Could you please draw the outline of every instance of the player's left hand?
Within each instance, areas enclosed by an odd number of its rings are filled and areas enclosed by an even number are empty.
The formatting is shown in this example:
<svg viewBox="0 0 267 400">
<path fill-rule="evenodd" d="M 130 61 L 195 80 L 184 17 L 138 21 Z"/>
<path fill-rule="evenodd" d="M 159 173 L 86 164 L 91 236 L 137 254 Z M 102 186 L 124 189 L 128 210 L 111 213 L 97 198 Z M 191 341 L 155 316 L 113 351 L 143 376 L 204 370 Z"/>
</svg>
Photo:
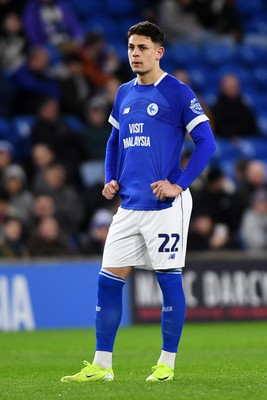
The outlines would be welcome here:
<svg viewBox="0 0 267 400">
<path fill-rule="evenodd" d="M 153 188 L 153 192 L 160 200 L 164 200 L 166 198 L 175 197 L 179 195 L 183 190 L 180 186 L 176 184 L 172 184 L 166 179 L 167 180 L 162 180 L 154 182 L 151 185 L 152 190 Z"/>
</svg>

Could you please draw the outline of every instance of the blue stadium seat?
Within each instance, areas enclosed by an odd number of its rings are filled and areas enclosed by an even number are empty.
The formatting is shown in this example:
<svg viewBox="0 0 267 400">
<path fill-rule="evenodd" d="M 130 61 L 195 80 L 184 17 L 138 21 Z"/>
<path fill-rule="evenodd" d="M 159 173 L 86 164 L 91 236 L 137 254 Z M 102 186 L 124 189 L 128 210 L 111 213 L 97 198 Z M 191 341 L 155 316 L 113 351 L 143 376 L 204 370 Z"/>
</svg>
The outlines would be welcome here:
<svg viewBox="0 0 267 400">
<path fill-rule="evenodd" d="M 129 28 L 133 25 L 138 22 L 135 18 L 125 16 L 124 18 L 116 18 L 116 29 L 113 28 L 113 35 L 111 35 L 107 38 L 108 42 L 109 43 L 114 47 L 121 60 L 127 63 L 128 63 L 127 41 L 127 32 Z"/>
<path fill-rule="evenodd" d="M 257 115 L 257 121 L 261 134 L 265 136 L 267 139 L 267 110 L 260 112 Z M 265 146 L 266 160 L 267 158 L 267 144 L 266 142 Z"/>
<path fill-rule="evenodd" d="M 16 132 L 17 138 L 17 147 L 16 145 L 17 156 L 19 160 L 23 160 L 27 158 L 31 155 L 31 150 L 32 146 L 31 139 L 31 130 L 32 126 L 35 121 L 36 117 L 33 115 L 19 115 L 21 116 L 17 116 L 12 119 L 12 129 Z"/>
<path fill-rule="evenodd" d="M 68 0 L 68 2 L 71 7 L 75 12 L 79 20 L 82 21 L 86 20 L 89 16 L 100 14 L 103 11 L 102 2 L 94 0 L 85 0 L 87 1 L 81 0 Z"/>
<path fill-rule="evenodd" d="M 215 43 L 213 44 L 209 44 L 205 46 L 204 46 L 202 54 L 204 59 L 207 64 L 213 67 L 221 66 L 222 65 L 230 62 L 233 63 L 237 61 L 237 49 L 236 45 L 232 44 L 224 43 Z"/>
<path fill-rule="evenodd" d="M 262 92 L 258 91 L 255 87 L 249 88 L 248 87 L 243 89 L 243 97 L 247 104 L 253 108 L 256 113 L 259 112 L 266 110 L 267 98 L 267 93 Z"/>
<path fill-rule="evenodd" d="M 267 63 L 267 51 L 265 47 L 248 44 L 241 44 L 238 51 L 240 63 L 251 66 L 258 65 L 263 63 Z"/>
<path fill-rule="evenodd" d="M 202 90 L 201 95 L 205 103 L 208 107 L 212 107 L 215 103 L 218 97 L 218 90 L 216 87 L 212 86 L 211 86 L 207 88 L 208 89 L 203 91 Z"/>
<path fill-rule="evenodd" d="M 103 182 L 104 170 L 104 162 L 102 161 L 86 161 L 88 162 L 83 162 L 80 166 L 79 170 L 82 181 L 84 187 L 89 188 L 93 186 L 98 183 Z"/>
<path fill-rule="evenodd" d="M 236 163 L 240 159 L 258 159 L 267 162 L 267 138 L 261 137 L 249 137 L 236 142 L 232 142 L 228 140 L 220 138 L 216 138 L 217 149 L 211 161 L 214 164 L 220 167 L 226 175 L 233 178 L 234 171 Z"/>
<path fill-rule="evenodd" d="M 31 134 L 31 130 L 32 126 L 35 121 L 36 117 L 33 115 L 22 115 L 18 116 L 15 116 L 13 119 L 13 124 L 18 133 L 20 137 L 24 138 L 28 138 Z"/>
<path fill-rule="evenodd" d="M 80 118 L 79 118 L 74 115 L 64 115 L 64 120 L 70 129 L 75 132 L 80 132 L 83 128 L 84 127 L 83 123 Z"/>
<path fill-rule="evenodd" d="M 261 35 L 266 35 L 267 33 L 267 10 L 261 14 L 244 20 L 243 24 L 244 32 L 247 33 L 255 33 Z"/>
<path fill-rule="evenodd" d="M 127 15 L 119 17 L 116 17 L 116 23 L 119 27 L 121 31 L 122 38 L 126 40 L 127 43 L 127 33 L 129 28 L 139 22 L 139 18 L 134 15 L 130 14 L 130 15 L 127 16 Z"/>
<path fill-rule="evenodd" d="M 267 63 L 266 66 L 258 67 L 256 66 L 253 71 L 254 83 L 256 88 L 260 91 L 262 91 L 267 92 Z"/>
<path fill-rule="evenodd" d="M 9 119 L 1 117 L 0 118 L 0 140 L 8 140 L 9 136 L 10 136 L 11 126 Z"/>
<path fill-rule="evenodd" d="M 195 147 L 194 142 L 192 140 L 188 140 L 186 139 L 183 146 L 183 151 L 182 151 L 183 153 L 189 151 L 189 152 L 193 152 L 193 151 Z"/>
<path fill-rule="evenodd" d="M 245 139 L 241 139 L 239 144 L 241 155 L 245 158 L 263 159 L 267 159 L 267 137 L 250 137 Z M 267 114 L 266 116 L 266 129 L 267 127 Z"/>
<path fill-rule="evenodd" d="M 186 43 L 174 43 L 170 45 L 169 51 L 173 60 L 177 67 L 182 68 L 192 66 L 192 65 L 200 60 L 200 55 L 199 48 L 196 46 L 192 44 Z"/>
<path fill-rule="evenodd" d="M 252 91 L 244 91 L 244 98 L 246 101 L 254 111 L 256 114 L 257 115 L 264 113 L 267 111 L 266 109 L 267 101 L 267 92 L 263 93 L 260 92 L 255 90 L 250 90 Z"/>
<path fill-rule="evenodd" d="M 235 176 L 234 177 L 235 173 L 234 173 L 236 165 L 238 159 L 236 158 L 232 158 L 234 159 L 227 159 L 219 160 L 216 164 L 216 166 L 220 168 L 226 176 L 234 180 Z"/>
<path fill-rule="evenodd" d="M 111 17 L 102 13 L 101 13 L 94 15 L 94 14 L 89 16 L 83 24 L 83 26 L 86 32 L 94 31 L 98 31 L 102 33 L 103 33 L 107 40 L 111 37 L 116 33 L 116 26 L 114 22 Z"/>
<path fill-rule="evenodd" d="M 106 6 L 109 14 L 110 14 L 117 17 L 122 16 L 133 15 L 135 10 L 135 4 L 134 0 L 115 0 L 117 1 L 111 0 L 106 0 Z"/>
<path fill-rule="evenodd" d="M 243 18 L 249 17 L 252 15 L 259 15 L 265 10 L 266 6 L 265 0 L 255 0 L 251 1 L 247 0 L 236 0 L 235 4 L 238 15 L 242 17 Z"/>
<path fill-rule="evenodd" d="M 241 156 L 241 152 L 239 147 L 238 144 L 235 144 L 229 140 L 221 138 L 216 138 L 216 143 L 217 147 L 213 157 L 218 162 L 222 162 L 222 161 L 226 162 L 228 160 L 235 160 Z"/>
<path fill-rule="evenodd" d="M 186 68 L 189 74 L 191 82 L 191 87 L 192 85 L 193 89 L 201 92 L 204 91 L 209 88 L 217 88 L 218 84 L 218 75 L 217 71 L 202 63 L 203 64 L 195 64 L 191 66 L 191 65 Z"/>
<path fill-rule="evenodd" d="M 128 58 L 127 39 L 124 37 L 120 37 L 109 37 L 108 40 L 108 44 L 112 50 L 113 49 L 115 51 L 121 61 L 124 62 L 128 67 Z M 129 68 L 130 70 L 130 65 Z"/>
<path fill-rule="evenodd" d="M 229 63 L 225 65 L 224 65 L 218 69 L 218 72 L 219 80 L 226 74 L 232 74 L 236 75 L 239 79 L 241 84 L 241 88 L 242 92 L 245 89 L 250 90 L 254 88 L 255 82 L 254 78 L 251 77 L 251 72 L 248 68 L 244 68 L 243 64 L 242 63 L 238 64 L 239 63 Z"/>
</svg>

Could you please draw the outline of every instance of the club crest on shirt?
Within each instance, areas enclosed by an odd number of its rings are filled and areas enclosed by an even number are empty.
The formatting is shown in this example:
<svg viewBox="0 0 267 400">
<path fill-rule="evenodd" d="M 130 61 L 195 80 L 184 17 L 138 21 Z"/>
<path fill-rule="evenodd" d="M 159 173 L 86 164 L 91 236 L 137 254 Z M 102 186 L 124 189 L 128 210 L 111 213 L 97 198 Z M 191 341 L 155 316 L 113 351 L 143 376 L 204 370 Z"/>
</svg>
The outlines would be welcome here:
<svg viewBox="0 0 267 400">
<path fill-rule="evenodd" d="M 158 105 L 156 103 L 152 103 L 148 105 L 147 109 L 147 113 L 151 116 L 153 116 L 157 114 L 158 110 Z"/>
<path fill-rule="evenodd" d="M 195 97 L 192 101 L 191 99 L 190 105 L 191 106 L 189 106 L 192 111 L 197 114 L 203 114 L 203 110 L 199 102 Z"/>
</svg>

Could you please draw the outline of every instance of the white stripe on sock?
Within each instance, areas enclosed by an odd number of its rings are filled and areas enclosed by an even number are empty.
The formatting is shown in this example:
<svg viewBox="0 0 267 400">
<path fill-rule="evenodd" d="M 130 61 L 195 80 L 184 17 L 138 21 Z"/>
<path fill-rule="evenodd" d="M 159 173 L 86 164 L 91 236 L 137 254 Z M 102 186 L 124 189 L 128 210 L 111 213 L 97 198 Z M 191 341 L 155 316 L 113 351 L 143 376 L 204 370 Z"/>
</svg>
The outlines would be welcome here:
<svg viewBox="0 0 267 400">
<path fill-rule="evenodd" d="M 107 368 L 112 368 L 112 352 L 102 351 L 96 351 L 95 354 L 94 361 L 93 359 L 93 364 L 95 364 L 101 367 L 102 368 L 109 369 Z"/>
</svg>

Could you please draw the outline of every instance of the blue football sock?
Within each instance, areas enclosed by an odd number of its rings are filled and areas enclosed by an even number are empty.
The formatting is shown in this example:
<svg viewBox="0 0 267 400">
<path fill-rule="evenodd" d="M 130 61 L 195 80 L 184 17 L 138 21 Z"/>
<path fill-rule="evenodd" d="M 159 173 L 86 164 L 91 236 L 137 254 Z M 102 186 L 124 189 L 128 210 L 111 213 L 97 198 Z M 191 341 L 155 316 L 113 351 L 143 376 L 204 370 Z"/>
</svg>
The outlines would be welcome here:
<svg viewBox="0 0 267 400">
<path fill-rule="evenodd" d="M 111 273 L 104 270 L 101 270 L 99 274 L 98 283 L 98 291 L 96 311 L 96 350 L 112 352 L 118 327 L 121 321 L 122 309 L 122 291 L 125 281 Z"/>
<path fill-rule="evenodd" d="M 157 271 L 157 279 L 161 288 L 163 296 L 162 318 L 161 322 L 162 326 L 162 333 L 163 343 L 162 350 L 170 352 L 177 352 L 178 347 L 184 323 L 186 307 L 185 298 L 182 283 L 182 274 L 180 270 L 174 270 L 176 271 L 164 272 Z"/>
</svg>

